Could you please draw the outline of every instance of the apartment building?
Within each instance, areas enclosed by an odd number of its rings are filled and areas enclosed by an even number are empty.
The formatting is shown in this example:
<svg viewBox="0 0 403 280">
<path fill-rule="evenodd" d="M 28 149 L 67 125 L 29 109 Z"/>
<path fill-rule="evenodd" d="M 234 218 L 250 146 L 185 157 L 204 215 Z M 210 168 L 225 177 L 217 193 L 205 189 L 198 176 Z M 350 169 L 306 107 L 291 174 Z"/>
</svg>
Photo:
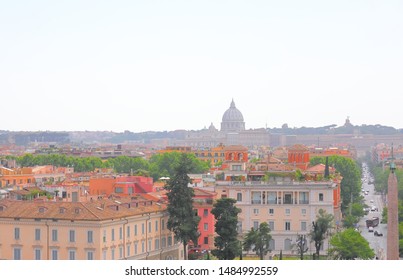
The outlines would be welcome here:
<svg viewBox="0 0 403 280">
<path fill-rule="evenodd" d="M 175 240 L 173 235 L 167 228 L 167 218 L 166 205 L 138 196 L 133 196 L 118 200 L 102 199 L 85 202 L 16 201 L 5 199 L 0 201 L 0 259 L 19 260 L 118 260 L 127 259 L 138 260 L 183 259 L 183 247 Z"/>
<path fill-rule="evenodd" d="M 269 182 L 255 181 L 238 182 L 234 181 L 223 181 L 217 182 L 216 188 L 217 198 L 228 197 L 237 200 L 236 206 L 242 210 L 238 217 L 238 230 L 241 237 L 252 228 L 257 229 L 260 223 L 267 222 L 271 230 L 270 234 L 272 235 L 271 247 L 272 253 L 278 253 L 281 251 L 286 254 L 296 253 L 296 241 L 299 234 L 308 235 L 311 229 L 312 224 L 316 219 L 320 209 L 324 210 L 328 213 L 334 215 L 334 190 L 339 188 L 339 184 L 332 181 L 321 181 L 317 182 L 313 181 L 294 181 L 286 177 L 272 177 Z M 325 241 L 322 249 L 327 250 L 329 241 Z M 312 253 L 314 250 L 314 245 L 310 244 L 310 248 Z"/>
</svg>

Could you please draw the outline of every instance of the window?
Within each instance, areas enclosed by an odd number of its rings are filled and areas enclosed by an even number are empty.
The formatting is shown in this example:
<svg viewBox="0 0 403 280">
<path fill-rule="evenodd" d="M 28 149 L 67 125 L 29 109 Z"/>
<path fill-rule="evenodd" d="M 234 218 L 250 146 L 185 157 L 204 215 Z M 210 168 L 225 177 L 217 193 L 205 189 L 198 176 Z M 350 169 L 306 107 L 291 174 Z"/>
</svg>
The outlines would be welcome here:
<svg viewBox="0 0 403 280">
<path fill-rule="evenodd" d="M 57 229 L 53 229 L 52 232 L 52 241 L 54 242 L 58 241 L 58 233 Z"/>
<path fill-rule="evenodd" d="M 309 204 L 309 193 L 307 192 L 300 192 L 299 195 L 299 204 Z"/>
<path fill-rule="evenodd" d="M 269 209 L 269 214 L 272 215 L 274 214 L 274 209 L 272 208 Z"/>
<path fill-rule="evenodd" d="M 261 192 L 252 192 L 252 204 L 261 204 Z"/>
<path fill-rule="evenodd" d="M 134 235 L 137 236 L 137 225 L 134 225 Z"/>
<path fill-rule="evenodd" d="M 126 255 L 129 256 L 131 255 L 130 248 L 131 248 L 130 245 L 127 245 L 127 249 L 126 252 L 127 250 Z"/>
<path fill-rule="evenodd" d="M 242 201 L 242 193 L 237 193 L 237 201 L 240 202 Z"/>
<path fill-rule="evenodd" d="M 15 240 L 19 240 L 20 238 L 20 228 L 14 228 L 14 238 Z"/>
<path fill-rule="evenodd" d="M 88 251 L 87 254 L 87 260 L 93 260 L 94 258 L 94 252 L 92 251 Z"/>
<path fill-rule="evenodd" d="M 111 240 L 114 241 L 115 239 L 115 233 L 114 229 L 111 229 Z"/>
<path fill-rule="evenodd" d="M 306 215 L 306 210 L 304 207 L 302 210 L 301 208 L 301 213 L 302 215 Z"/>
<path fill-rule="evenodd" d="M 290 214 L 290 209 L 285 209 L 285 214 L 289 216 Z"/>
<path fill-rule="evenodd" d="M 146 233 L 145 232 L 145 226 L 143 222 L 142 224 L 142 234 Z"/>
<path fill-rule="evenodd" d="M 259 221 L 253 221 L 253 227 L 256 231 L 259 227 Z"/>
<path fill-rule="evenodd" d="M 208 244 L 208 237 L 204 237 L 204 244 Z"/>
<path fill-rule="evenodd" d="M 16 260 L 21 260 L 21 248 L 14 248 L 13 251 L 13 259 Z"/>
<path fill-rule="evenodd" d="M 76 252 L 73 248 L 71 251 L 70 249 L 68 253 L 69 255 L 69 260 L 76 260 Z"/>
<path fill-rule="evenodd" d="M 107 251 L 105 250 L 102 251 L 102 256 L 103 260 L 106 260 L 107 256 Z"/>
<path fill-rule="evenodd" d="M 69 233 L 69 242 L 75 242 L 75 231 L 74 230 L 70 230 Z"/>
<path fill-rule="evenodd" d="M 272 238 L 269 242 L 269 250 L 273 251 L 274 249 L 275 251 L 275 240 Z"/>
<path fill-rule="evenodd" d="M 306 231 L 307 229 L 307 222 L 305 221 L 301 221 L 301 231 Z"/>
<path fill-rule="evenodd" d="M 115 187 L 115 193 L 123 193 L 123 188 L 121 187 Z"/>
<path fill-rule="evenodd" d="M 322 201 L 320 202 L 324 201 L 324 197 L 323 193 L 320 193 L 319 196 L 319 201 Z"/>
<path fill-rule="evenodd" d="M 165 230 L 165 221 L 163 218 L 161 221 L 161 230 Z"/>
<path fill-rule="evenodd" d="M 169 236 L 168 239 L 168 246 L 172 246 L 172 236 Z"/>
<path fill-rule="evenodd" d="M 146 252 L 145 251 L 145 243 L 143 240 L 141 244 L 142 249 L 142 253 Z"/>
<path fill-rule="evenodd" d="M 137 255 L 138 251 L 138 242 L 135 242 L 134 245 L 134 254 Z"/>
<path fill-rule="evenodd" d="M 160 240 L 158 239 L 159 238 L 155 239 L 155 248 L 153 249 L 158 250 L 159 248 L 159 244 Z"/>
<path fill-rule="evenodd" d="M 290 231 L 291 229 L 291 222 L 287 221 L 285 223 L 285 229 L 286 231 Z"/>
<path fill-rule="evenodd" d="M 253 210 L 254 215 L 258 215 L 259 213 L 259 209 L 256 208 L 254 209 Z"/>
<path fill-rule="evenodd" d="M 274 228 L 274 223 L 275 225 L 274 221 L 269 221 L 268 224 L 271 231 L 272 231 L 276 228 Z"/>
<path fill-rule="evenodd" d="M 162 237 L 161 240 L 161 248 L 165 248 L 166 246 L 166 237 Z"/>
<path fill-rule="evenodd" d="M 104 230 L 103 233 L 103 241 L 105 244 L 106 240 L 106 230 Z"/>
<path fill-rule="evenodd" d="M 159 220 L 155 221 L 155 231 L 158 232 L 158 221 Z"/>
<path fill-rule="evenodd" d="M 119 246 L 119 259 L 122 259 L 123 257 L 123 246 Z"/>
<path fill-rule="evenodd" d="M 87 232 L 87 242 L 89 243 L 93 243 L 93 232 L 94 231 L 90 230 L 88 231 Z"/>
<path fill-rule="evenodd" d="M 58 260 L 58 250 L 56 249 L 52 249 L 51 252 L 51 259 L 54 260 Z"/>
<path fill-rule="evenodd" d="M 115 250 L 113 247 L 111 250 L 111 259 L 114 260 L 115 258 Z"/>
<path fill-rule="evenodd" d="M 232 167 L 232 171 L 242 171 L 242 166 L 240 165 L 233 165 Z"/>
<path fill-rule="evenodd" d="M 275 192 L 267 192 L 267 204 L 277 204 L 277 193 Z"/>
<path fill-rule="evenodd" d="M 204 231 L 208 231 L 208 223 L 204 223 Z"/>
<path fill-rule="evenodd" d="M 284 197 L 283 202 L 285 204 L 293 204 L 292 193 L 284 193 Z"/>
<path fill-rule="evenodd" d="M 119 239 L 122 240 L 123 238 L 123 228 L 121 227 L 119 227 Z"/>
<path fill-rule="evenodd" d="M 127 226 L 127 237 L 130 237 L 130 226 Z"/>
<path fill-rule="evenodd" d="M 150 221 L 148 224 L 148 232 L 151 232 L 152 230 L 152 225 Z"/>
<path fill-rule="evenodd" d="M 34 250 L 35 260 L 41 260 L 41 249 L 37 248 Z"/>
<path fill-rule="evenodd" d="M 41 230 L 39 229 L 35 229 L 35 241 L 40 241 L 41 237 Z"/>
<path fill-rule="evenodd" d="M 287 251 L 291 250 L 291 241 L 292 243 L 291 239 L 288 239 L 288 238 L 284 240 L 284 250 L 288 250 Z"/>
</svg>

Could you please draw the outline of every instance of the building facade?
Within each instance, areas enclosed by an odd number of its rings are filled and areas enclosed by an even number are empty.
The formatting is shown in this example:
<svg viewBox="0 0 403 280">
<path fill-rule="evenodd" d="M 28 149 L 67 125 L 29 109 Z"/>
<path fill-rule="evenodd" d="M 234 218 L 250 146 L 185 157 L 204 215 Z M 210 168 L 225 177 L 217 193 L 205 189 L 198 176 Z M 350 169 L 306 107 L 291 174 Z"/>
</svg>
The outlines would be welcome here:
<svg viewBox="0 0 403 280">
<path fill-rule="evenodd" d="M 311 229 L 311 225 L 316 219 L 320 209 L 324 210 L 329 214 L 334 214 L 334 208 L 333 191 L 337 188 L 337 184 L 333 182 L 297 182 L 285 177 L 279 177 L 275 179 L 273 177 L 270 182 L 251 181 L 243 182 L 217 182 L 216 190 L 218 198 L 225 197 L 233 198 L 237 201 L 236 206 L 241 209 L 241 213 L 237 216 L 239 220 L 238 229 L 241 239 L 251 228 L 257 229 L 260 223 L 267 222 L 271 230 L 272 241 L 270 246 L 273 254 L 277 254 L 281 251 L 286 254 L 296 254 L 296 248 L 295 244 L 298 235 L 308 235 Z M 328 241 L 326 240 L 323 245 L 322 251 L 326 251 L 328 247 Z M 312 243 L 309 248 L 314 251 Z"/>
<path fill-rule="evenodd" d="M 99 200 L 85 203 L 0 200 L 0 259 L 17 260 L 112 260 L 127 259 L 140 260 L 183 259 L 183 247 L 175 240 L 173 235 L 167 228 L 167 214 L 165 205 L 146 200 L 138 197 L 133 197 L 127 200 Z"/>
</svg>

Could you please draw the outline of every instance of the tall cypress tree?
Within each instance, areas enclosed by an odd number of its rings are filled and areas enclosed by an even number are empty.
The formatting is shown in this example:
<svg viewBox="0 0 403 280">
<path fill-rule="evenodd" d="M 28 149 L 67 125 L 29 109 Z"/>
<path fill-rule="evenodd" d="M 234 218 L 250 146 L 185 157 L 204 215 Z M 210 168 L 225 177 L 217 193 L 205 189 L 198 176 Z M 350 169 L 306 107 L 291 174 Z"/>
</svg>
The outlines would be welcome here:
<svg viewBox="0 0 403 280">
<path fill-rule="evenodd" d="M 325 179 L 329 179 L 330 174 L 329 167 L 328 157 L 326 157 L 325 169 L 324 173 L 324 177 Z"/>
<path fill-rule="evenodd" d="M 165 188 L 167 190 L 168 204 L 167 210 L 169 215 L 167 226 L 183 244 L 184 248 L 184 258 L 187 259 L 187 246 L 190 240 L 196 245 L 199 234 L 198 231 L 198 225 L 201 218 L 195 214 L 193 207 L 194 190 L 187 185 L 192 182 L 188 175 L 191 165 L 191 160 L 184 152 L 180 158 L 179 164 L 175 167 L 173 176 L 168 181 Z"/>
<path fill-rule="evenodd" d="M 221 198 L 216 201 L 213 208 L 211 212 L 214 216 L 216 220 L 215 226 L 215 230 L 217 234 L 214 240 L 215 246 L 217 248 L 212 251 L 212 254 L 221 260 L 233 260 L 239 253 L 241 249 L 240 243 L 237 239 L 237 234 L 238 214 L 242 211 L 235 206 L 236 200 L 229 198 Z"/>
</svg>

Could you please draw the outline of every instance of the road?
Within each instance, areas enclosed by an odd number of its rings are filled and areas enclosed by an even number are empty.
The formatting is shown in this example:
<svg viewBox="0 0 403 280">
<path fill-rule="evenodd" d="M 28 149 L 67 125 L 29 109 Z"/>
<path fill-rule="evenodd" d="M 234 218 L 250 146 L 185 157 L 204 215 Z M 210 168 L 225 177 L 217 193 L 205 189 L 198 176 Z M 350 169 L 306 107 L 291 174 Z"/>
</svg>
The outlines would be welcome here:
<svg viewBox="0 0 403 280">
<path fill-rule="evenodd" d="M 375 236 L 373 232 L 368 232 L 365 221 L 374 217 L 379 217 L 380 222 L 382 218 L 382 210 L 384 206 L 381 195 L 376 193 L 375 194 L 374 185 L 370 183 L 373 181 L 373 177 L 369 172 L 368 166 L 363 162 L 362 183 L 362 187 L 364 191 L 368 191 L 367 195 L 363 193 L 364 198 L 366 203 L 370 208 L 373 204 L 379 211 L 371 211 L 360 220 L 359 225 L 359 229 L 363 237 L 368 241 L 370 246 L 374 251 L 378 259 L 386 259 L 387 237 L 387 225 L 381 223 L 373 230 L 380 232 L 384 235 L 382 236 Z"/>
</svg>

